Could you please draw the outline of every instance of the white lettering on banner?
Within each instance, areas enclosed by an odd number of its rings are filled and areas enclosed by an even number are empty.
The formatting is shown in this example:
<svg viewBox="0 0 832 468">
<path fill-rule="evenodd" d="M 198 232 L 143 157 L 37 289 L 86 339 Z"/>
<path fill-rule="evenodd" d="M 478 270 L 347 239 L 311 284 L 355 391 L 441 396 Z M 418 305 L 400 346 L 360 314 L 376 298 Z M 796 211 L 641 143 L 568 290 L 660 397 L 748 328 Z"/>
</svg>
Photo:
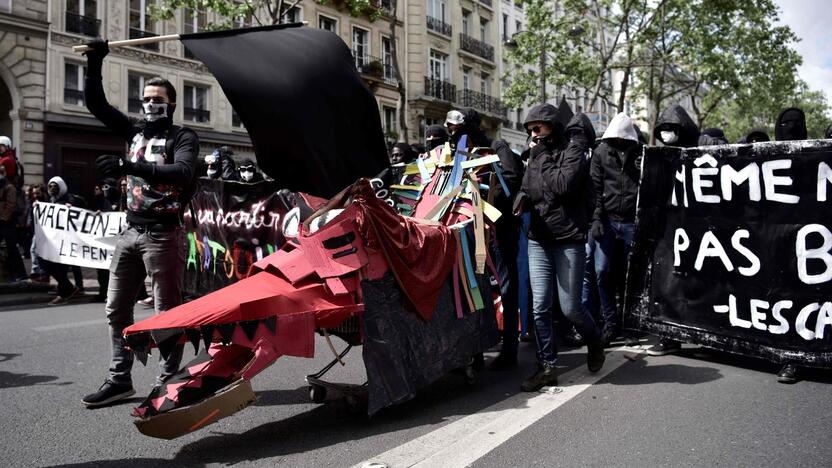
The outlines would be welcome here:
<svg viewBox="0 0 832 468">
<path fill-rule="evenodd" d="M 823 202 L 827 201 L 827 189 L 828 183 L 832 182 L 832 169 L 824 162 L 820 162 L 818 167 L 817 184 L 817 199 L 819 202 Z"/>
<path fill-rule="evenodd" d="M 52 262 L 101 269 L 108 269 L 116 240 L 125 222 L 126 214 L 119 212 L 98 213 L 70 206 L 39 202 L 34 205 L 33 211 L 35 222 L 35 239 L 38 256 Z"/>
<path fill-rule="evenodd" d="M 688 236 L 683 228 L 677 228 L 674 235 L 674 267 L 677 267 L 681 265 L 681 252 L 686 250 L 690 245 L 690 240 Z"/>
<path fill-rule="evenodd" d="M 767 331 L 774 335 L 781 335 L 787 333 L 790 328 L 789 322 L 783 315 L 783 311 L 793 309 L 793 300 L 780 300 L 771 307 L 769 301 L 757 299 L 748 299 L 750 320 L 741 317 L 736 296 L 729 294 L 727 305 L 713 305 L 714 312 L 720 314 L 728 314 L 730 326 L 748 329 L 752 328 L 762 331 Z M 802 307 L 794 320 L 794 331 L 806 341 L 825 338 L 826 327 L 832 327 L 832 301 L 821 303 L 812 303 Z M 809 328 L 810 319 L 816 314 L 814 330 Z M 778 324 L 767 324 L 770 309 L 772 317 Z"/>
<path fill-rule="evenodd" d="M 707 258 L 715 257 L 720 259 L 726 271 L 734 271 L 734 265 L 722 244 L 712 231 L 707 231 L 701 239 L 695 260 L 694 267 L 697 271 L 701 271 Z M 731 245 L 734 251 L 746 259 L 751 265 L 737 267 L 738 272 L 744 276 L 755 276 L 761 269 L 761 262 L 758 256 L 746 246 L 742 244 L 742 239 L 750 239 L 750 232 L 745 229 L 739 229 L 731 236 Z M 674 233 L 673 249 L 674 253 L 674 267 L 680 267 L 682 262 L 681 253 L 687 250 L 690 246 L 690 238 L 683 228 L 677 228 Z"/>
<path fill-rule="evenodd" d="M 237 228 L 242 227 L 246 229 L 258 229 L 264 227 L 275 229 L 280 227 L 281 214 L 278 212 L 272 212 L 264 213 L 265 209 L 266 201 L 263 201 L 252 204 L 250 211 L 226 211 L 221 208 L 214 210 L 210 210 L 201 209 L 196 212 L 198 224 L 225 226 L 229 226 Z"/>
<path fill-rule="evenodd" d="M 824 283 L 832 279 L 832 255 L 828 252 L 832 246 L 832 233 L 825 226 L 818 224 L 809 224 L 801 228 L 798 232 L 796 238 L 796 246 L 797 268 L 799 279 L 806 284 L 815 284 Z M 808 259 L 821 260 L 824 264 L 825 268 L 823 272 L 815 274 L 808 273 Z M 821 235 L 823 239 L 823 243 L 820 247 L 814 248 L 807 248 L 807 238 L 811 233 L 816 233 Z"/>
<path fill-rule="evenodd" d="M 774 175 L 792 167 L 792 159 L 781 159 L 763 162 L 761 167 L 755 162 L 750 163 L 740 169 L 736 169 L 727 164 L 719 165 L 717 160 L 711 155 L 706 154 L 696 159 L 693 164 L 697 167 L 691 168 L 690 183 L 694 198 L 697 203 L 716 204 L 725 201 L 732 201 L 734 197 L 734 186 L 748 185 L 748 200 L 760 202 L 765 194 L 766 201 L 788 204 L 798 204 L 801 198 L 797 195 L 785 193 L 779 188 L 792 186 L 793 178 L 787 175 Z M 674 175 L 674 185 L 671 195 L 671 204 L 678 207 L 677 192 L 681 191 L 683 195 L 683 206 L 688 208 L 689 202 L 687 193 L 688 183 L 686 174 L 687 166 L 681 165 Z M 824 163 L 820 163 L 818 174 L 818 201 L 825 201 L 827 180 L 832 183 L 832 170 Z M 720 185 L 717 190 L 717 179 Z M 718 193 L 712 193 L 716 188 Z"/>
</svg>

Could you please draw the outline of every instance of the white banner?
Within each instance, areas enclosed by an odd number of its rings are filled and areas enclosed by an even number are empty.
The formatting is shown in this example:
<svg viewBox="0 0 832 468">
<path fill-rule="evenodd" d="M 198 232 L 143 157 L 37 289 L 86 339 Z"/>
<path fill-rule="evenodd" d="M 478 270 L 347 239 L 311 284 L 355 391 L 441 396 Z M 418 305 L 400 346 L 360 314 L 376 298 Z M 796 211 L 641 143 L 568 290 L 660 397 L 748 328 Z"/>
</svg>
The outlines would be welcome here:
<svg viewBox="0 0 832 468">
<path fill-rule="evenodd" d="M 126 214 L 122 212 L 107 212 L 97 213 L 84 209 L 58 204 L 37 202 L 34 206 L 34 216 L 36 251 L 39 257 L 57 263 L 102 269 L 109 269 L 111 258 L 115 248 L 117 237 L 125 223 Z"/>
</svg>

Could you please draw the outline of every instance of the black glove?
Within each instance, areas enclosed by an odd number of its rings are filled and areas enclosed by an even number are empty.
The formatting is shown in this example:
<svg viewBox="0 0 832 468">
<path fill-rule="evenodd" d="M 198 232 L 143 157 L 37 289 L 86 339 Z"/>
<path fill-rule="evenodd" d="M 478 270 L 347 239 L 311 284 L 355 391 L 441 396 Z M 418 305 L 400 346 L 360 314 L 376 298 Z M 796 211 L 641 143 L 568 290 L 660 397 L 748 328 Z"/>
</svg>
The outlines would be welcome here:
<svg viewBox="0 0 832 468">
<path fill-rule="evenodd" d="M 109 50 L 108 40 L 105 40 L 99 37 L 86 44 L 91 50 L 84 52 L 90 62 L 91 61 L 101 63 L 106 55 L 108 55 L 110 48 Z"/>
<path fill-rule="evenodd" d="M 602 222 L 599 220 L 594 220 L 591 226 L 590 233 L 593 239 L 598 240 L 602 238 L 604 234 L 604 230 Z"/>
<path fill-rule="evenodd" d="M 96 160 L 96 167 L 101 174 L 105 176 L 116 177 L 120 177 L 127 174 L 132 164 L 121 156 L 113 155 L 101 155 Z"/>
</svg>

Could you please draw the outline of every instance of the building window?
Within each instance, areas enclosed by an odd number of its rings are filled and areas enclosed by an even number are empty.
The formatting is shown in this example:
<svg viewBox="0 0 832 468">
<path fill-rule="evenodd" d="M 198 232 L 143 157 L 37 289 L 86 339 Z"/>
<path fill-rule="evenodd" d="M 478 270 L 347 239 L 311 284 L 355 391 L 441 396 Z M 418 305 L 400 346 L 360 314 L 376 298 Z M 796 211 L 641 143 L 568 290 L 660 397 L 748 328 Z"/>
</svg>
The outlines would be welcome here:
<svg viewBox="0 0 832 468">
<path fill-rule="evenodd" d="M 236 111 L 232 108 L 232 127 L 239 129 L 244 129 L 244 126 L 239 116 Z"/>
<path fill-rule="evenodd" d="M 289 10 L 285 12 L 283 16 L 284 18 L 284 23 L 294 23 L 303 21 L 303 17 L 301 7 L 295 6 Z"/>
<path fill-rule="evenodd" d="M 383 106 L 383 119 L 384 129 L 385 135 L 389 135 L 393 133 L 397 132 L 397 115 L 396 108 L 393 107 Z"/>
<path fill-rule="evenodd" d="M 66 6 L 65 25 L 65 31 L 93 37 L 98 37 L 100 28 L 100 20 L 97 19 L 97 4 L 96 0 L 67 0 Z"/>
<path fill-rule="evenodd" d="M 508 16 L 507 14 L 503 14 L 502 17 L 502 37 L 503 41 L 507 41 L 509 37 L 508 25 L 509 21 Z"/>
<path fill-rule="evenodd" d="M 428 0 L 428 16 L 438 20 L 442 22 L 447 22 L 446 13 L 446 4 L 445 0 Z"/>
<path fill-rule="evenodd" d="M 332 32 L 336 34 L 338 33 L 337 20 L 323 15 L 319 15 L 319 28 Z"/>
<path fill-rule="evenodd" d="M 151 78 L 148 76 L 128 72 L 128 113 L 140 114 L 142 111 L 142 105 L 143 91 L 145 86 L 145 82 Z"/>
<path fill-rule="evenodd" d="M 206 123 L 210 122 L 210 112 L 208 109 L 208 87 L 192 84 L 186 84 L 184 87 L 184 119 L 193 122 Z"/>
<path fill-rule="evenodd" d="M 481 75 L 481 88 L 480 93 L 491 96 L 491 89 L 490 74 L 482 72 Z"/>
<path fill-rule="evenodd" d="M 429 59 L 429 77 L 434 80 L 444 81 L 448 81 L 447 68 L 448 56 L 431 49 Z"/>
<path fill-rule="evenodd" d="M 522 29 L 522 25 L 521 21 L 515 21 L 515 33 L 518 32 L 520 32 Z"/>
<path fill-rule="evenodd" d="M 462 34 L 465 35 L 471 35 L 470 28 L 470 12 L 466 11 L 467 10 L 462 10 Z"/>
<path fill-rule="evenodd" d="M 76 63 L 66 62 L 65 65 L 64 103 L 73 105 L 84 106 L 84 86 L 85 66 Z"/>
<path fill-rule="evenodd" d="M 462 70 L 463 86 L 463 90 L 470 90 L 471 88 L 471 68 L 469 67 L 463 67 Z"/>
<path fill-rule="evenodd" d="M 370 36 L 368 31 L 357 27 L 353 27 L 352 34 L 352 48 L 357 68 L 361 70 L 369 64 L 370 46 Z"/>
<path fill-rule="evenodd" d="M 381 36 L 382 52 L 383 77 L 388 83 L 395 82 L 395 77 L 393 65 L 393 50 L 391 38 Z"/>
<path fill-rule="evenodd" d="M 148 11 L 148 3 L 153 0 L 130 0 L 129 21 L 129 38 L 133 39 L 156 36 L 155 31 L 155 24 Z M 158 43 L 140 45 L 140 47 L 155 51 L 159 50 Z"/>
<path fill-rule="evenodd" d="M 11 6 L 12 0 L 0 0 L 0 11 L 2 12 L 11 13 Z"/>
<path fill-rule="evenodd" d="M 489 22 L 488 20 L 484 18 L 480 18 L 480 40 L 485 43 L 490 42 L 486 39 L 488 39 L 488 28 Z"/>
<path fill-rule="evenodd" d="M 207 27 L 207 14 L 205 10 L 194 10 L 186 7 L 183 12 L 184 20 L 184 25 L 183 29 L 185 33 L 193 33 L 205 31 Z M 195 58 L 187 48 L 184 48 L 184 54 L 185 58 L 191 59 Z"/>
</svg>

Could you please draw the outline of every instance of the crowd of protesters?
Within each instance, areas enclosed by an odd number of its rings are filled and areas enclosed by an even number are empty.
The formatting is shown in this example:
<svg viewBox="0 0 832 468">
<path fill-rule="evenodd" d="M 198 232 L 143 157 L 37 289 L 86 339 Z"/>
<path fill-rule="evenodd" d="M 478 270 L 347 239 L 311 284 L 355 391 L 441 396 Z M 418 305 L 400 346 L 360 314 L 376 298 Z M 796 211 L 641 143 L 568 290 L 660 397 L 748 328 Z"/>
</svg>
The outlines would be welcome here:
<svg viewBox="0 0 832 468">
<path fill-rule="evenodd" d="M 425 130 L 425 147 L 396 143 L 390 149 L 390 165 L 401 170 L 426 151 L 448 142 L 453 152 L 465 134 L 468 152 L 498 154 L 508 194 L 499 185 L 494 200 L 503 215 L 496 224 L 490 249 L 500 281 L 503 316 L 503 337 L 501 351 L 488 367 L 493 370 L 507 370 L 517 366 L 518 341 L 531 334 L 537 350 L 537 370 L 520 385 L 523 391 L 535 391 L 558 383 L 555 367 L 558 346 L 587 346 L 587 367 L 592 373 L 600 370 L 605 362 L 604 349 L 619 339 L 626 345 L 638 345 L 638 339 L 622 329 L 624 281 L 628 256 L 635 232 L 636 203 L 641 173 L 641 157 L 648 138 L 627 114 L 621 113 L 613 118 L 600 137 L 585 114 L 573 115 L 566 105 L 541 104 L 530 109 L 523 123 L 528 136 L 527 149 L 519 155 L 503 140 L 490 141 L 480 127 L 480 115 L 474 110 L 450 110 L 443 125 L 432 125 Z M 658 145 L 688 147 L 729 144 L 721 128 L 700 129 L 682 106 L 673 105 L 660 114 L 652 134 Z M 798 108 L 787 108 L 778 117 L 775 128 L 775 141 L 802 140 L 808 138 L 804 113 Z M 660 356 L 680 351 L 680 342 L 662 336 L 658 343 L 646 350 L 649 355 Z M 797 366 L 786 363 L 777 375 L 779 383 L 796 383 Z M 736 143 L 753 143 L 770 141 L 768 133 L 755 128 Z M 518 326 L 528 317 L 533 326 Z M 531 301 L 522 300 L 530 291 Z M 832 137 L 832 126 L 825 137 Z"/>
</svg>

